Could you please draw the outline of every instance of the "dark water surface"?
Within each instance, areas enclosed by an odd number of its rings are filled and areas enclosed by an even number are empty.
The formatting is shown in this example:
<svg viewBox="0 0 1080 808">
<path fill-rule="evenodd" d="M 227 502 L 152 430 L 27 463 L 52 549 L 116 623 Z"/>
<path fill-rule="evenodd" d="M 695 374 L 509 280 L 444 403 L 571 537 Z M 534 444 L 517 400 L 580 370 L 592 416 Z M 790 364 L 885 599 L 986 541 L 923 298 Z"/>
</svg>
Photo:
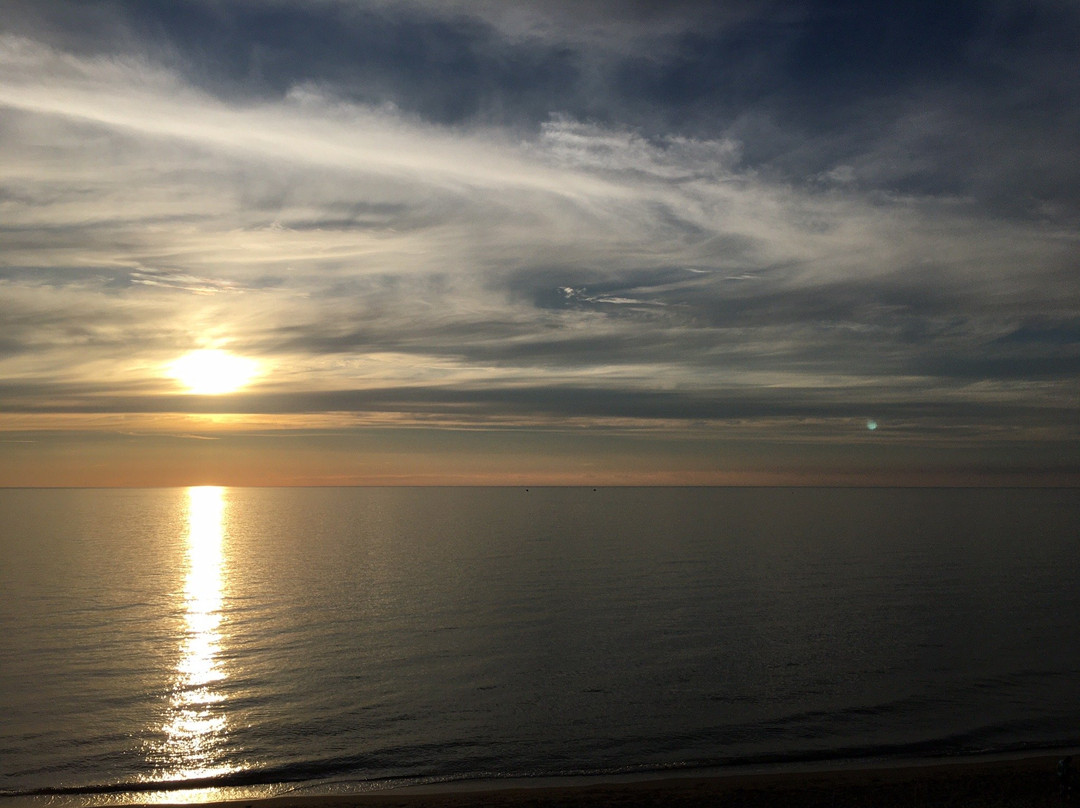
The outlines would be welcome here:
<svg viewBox="0 0 1080 808">
<path fill-rule="evenodd" d="M 381 489 L 0 490 L 0 795 L 0 805 L 34 794 L 68 800 L 178 800 L 277 793 L 296 788 L 315 793 L 464 778 L 607 774 L 773 762 L 920 757 L 1080 745 L 1080 490 L 391 488 Z"/>
</svg>

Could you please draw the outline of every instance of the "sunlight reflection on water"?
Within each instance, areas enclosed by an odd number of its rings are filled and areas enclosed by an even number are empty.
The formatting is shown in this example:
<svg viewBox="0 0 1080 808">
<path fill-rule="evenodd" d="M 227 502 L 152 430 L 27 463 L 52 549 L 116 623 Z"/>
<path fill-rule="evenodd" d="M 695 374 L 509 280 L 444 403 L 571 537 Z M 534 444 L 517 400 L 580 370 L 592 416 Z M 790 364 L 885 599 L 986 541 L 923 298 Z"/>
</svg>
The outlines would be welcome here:
<svg viewBox="0 0 1080 808">
<path fill-rule="evenodd" d="M 196 487 L 188 489 L 187 575 L 184 592 L 184 634 L 163 727 L 164 741 L 149 757 L 157 769 L 153 779 L 184 780 L 217 776 L 235 770 L 234 766 L 223 765 L 228 725 L 226 714 L 219 708 L 226 696 L 217 688 L 227 675 L 219 663 L 222 614 L 224 520 L 226 505 L 223 488 L 218 487 Z"/>
</svg>

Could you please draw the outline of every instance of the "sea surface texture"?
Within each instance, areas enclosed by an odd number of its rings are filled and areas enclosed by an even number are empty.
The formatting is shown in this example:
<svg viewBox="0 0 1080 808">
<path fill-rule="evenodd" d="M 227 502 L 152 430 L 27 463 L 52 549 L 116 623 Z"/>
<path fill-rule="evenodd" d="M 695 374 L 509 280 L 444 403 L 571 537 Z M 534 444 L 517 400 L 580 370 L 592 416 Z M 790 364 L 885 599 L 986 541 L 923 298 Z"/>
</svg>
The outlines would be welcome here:
<svg viewBox="0 0 1080 808">
<path fill-rule="evenodd" d="M 891 759 L 1059 748 L 1080 745 L 1080 490 L 546 488 L 220 489 L 1 490 L 0 509 L 0 802 L 169 801 L 300 791 L 318 793 L 463 779 L 613 774 L 806 761 Z"/>
</svg>

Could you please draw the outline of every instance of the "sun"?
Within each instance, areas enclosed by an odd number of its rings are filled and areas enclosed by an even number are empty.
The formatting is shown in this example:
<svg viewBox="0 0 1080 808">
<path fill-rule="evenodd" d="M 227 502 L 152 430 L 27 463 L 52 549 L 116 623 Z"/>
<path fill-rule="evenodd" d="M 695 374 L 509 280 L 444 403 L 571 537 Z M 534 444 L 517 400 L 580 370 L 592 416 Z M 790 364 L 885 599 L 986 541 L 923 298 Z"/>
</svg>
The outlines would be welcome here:
<svg viewBox="0 0 1080 808">
<path fill-rule="evenodd" d="M 187 388 L 190 393 L 206 395 L 223 394 L 237 391 L 245 386 L 257 375 L 259 365 L 257 361 L 217 349 L 205 349 L 188 352 L 168 365 L 168 375 L 178 381 Z"/>
</svg>

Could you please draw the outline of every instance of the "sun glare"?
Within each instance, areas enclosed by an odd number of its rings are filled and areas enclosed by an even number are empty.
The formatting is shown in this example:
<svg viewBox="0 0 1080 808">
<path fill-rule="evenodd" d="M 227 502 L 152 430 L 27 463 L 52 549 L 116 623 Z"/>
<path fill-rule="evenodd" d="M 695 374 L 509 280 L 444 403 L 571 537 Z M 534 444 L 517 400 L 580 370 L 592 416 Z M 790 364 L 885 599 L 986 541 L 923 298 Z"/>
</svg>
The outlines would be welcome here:
<svg viewBox="0 0 1080 808">
<path fill-rule="evenodd" d="M 255 360 L 243 357 L 218 349 L 206 349 L 189 352 L 169 364 L 168 375 L 181 383 L 190 393 L 208 395 L 228 393 L 244 388 L 258 373 L 258 364 Z"/>
</svg>

